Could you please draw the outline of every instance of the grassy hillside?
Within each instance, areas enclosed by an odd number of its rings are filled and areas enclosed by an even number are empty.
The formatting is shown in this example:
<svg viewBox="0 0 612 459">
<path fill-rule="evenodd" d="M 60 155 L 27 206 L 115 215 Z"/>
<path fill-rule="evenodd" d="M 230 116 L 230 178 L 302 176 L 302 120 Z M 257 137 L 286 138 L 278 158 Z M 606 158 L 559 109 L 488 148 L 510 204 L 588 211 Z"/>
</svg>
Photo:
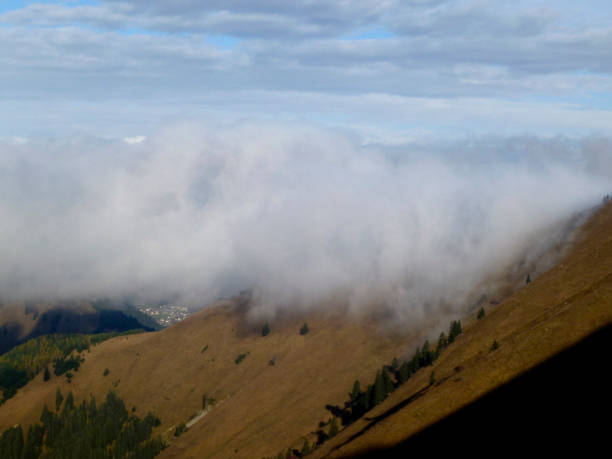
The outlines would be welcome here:
<svg viewBox="0 0 612 459">
<path fill-rule="evenodd" d="M 308 317 L 309 333 L 302 335 L 303 318 L 287 317 L 271 323 L 270 333 L 265 337 L 261 335 L 262 324 L 252 327 L 245 321 L 243 312 L 226 303 L 201 312 L 174 326 L 159 332 L 116 338 L 92 348 L 69 384 L 64 378 L 53 377 L 45 383 L 40 375 L 0 408 L 0 430 L 19 422 L 26 425 L 38 419 L 42 403 L 52 404 L 58 386 L 64 392 L 72 390 L 77 401 L 92 394 L 100 399 L 112 388 L 138 413 L 155 412 L 162 421 L 159 431 L 172 443 L 162 457 L 226 457 L 230 453 L 239 457 L 263 457 L 289 445 L 297 445 L 329 414 L 324 407 L 326 403 L 339 403 L 345 399 L 347 387 L 357 378 L 370 379 L 383 361 L 391 360 L 396 354 L 411 351 L 414 340 L 409 334 L 391 336 L 380 329 L 376 322 L 322 314 Z M 178 439 L 172 435 L 176 427 L 201 411 L 203 394 L 217 402 L 201 419 Z M 243 359 L 236 363 L 241 354 Z"/>
<path fill-rule="evenodd" d="M 454 345 L 446 349 L 432 367 L 422 370 L 381 404 L 369 412 L 365 417 L 343 430 L 333 439 L 314 452 L 312 457 L 346 457 L 374 448 L 388 448 L 408 438 L 435 422 L 468 405 L 495 388 L 507 382 L 566 348 L 572 346 L 592 333 L 612 322 L 612 205 L 607 204 L 586 223 L 569 253 L 558 265 L 521 289 L 497 306 L 491 306 L 482 320 L 472 320 Z M 435 374 L 435 385 L 430 385 L 431 371 Z M 492 351 L 493 340 L 500 346 Z M 575 392 L 568 397 L 579 397 Z"/>
<path fill-rule="evenodd" d="M 137 415 L 153 411 L 163 422 L 155 431 L 171 444 L 159 457 L 167 458 L 236 457 L 255 458 L 274 455 L 290 447 L 299 449 L 306 437 L 312 444 L 320 421 L 331 419 L 325 405 L 343 405 L 356 378 L 368 384 L 382 365 L 390 363 L 394 357 L 409 356 L 424 338 L 414 333 L 384 330 L 372 317 L 351 317 L 322 313 L 282 318 L 270 323 L 270 332 L 262 337 L 263 324 L 249 324 L 241 307 L 228 301 L 207 309 L 170 328 L 152 333 L 114 338 L 91 349 L 71 381 L 53 376 L 46 383 L 40 374 L 0 408 L 0 430 L 20 422 L 25 427 L 39 419 L 42 404 L 53 405 L 57 387 L 65 393 L 72 389 L 77 403 L 93 394 L 99 401 L 112 388 Z M 419 371 L 370 412 L 314 451 L 312 457 L 343 457 L 374 447 L 390 447 L 473 401 L 612 321 L 612 206 L 605 207 L 587 222 L 569 253 L 562 262 L 497 305 L 486 304 L 485 317 L 477 321 L 475 311 L 462 318 L 465 332 L 446 348 L 432 366 Z M 306 334 L 299 333 L 306 319 L 309 330 Z M 181 428 L 182 423 L 189 428 L 179 436 Z M 494 340 L 500 347 L 491 351 Z M 202 410 L 204 395 L 208 406 Z"/>
</svg>

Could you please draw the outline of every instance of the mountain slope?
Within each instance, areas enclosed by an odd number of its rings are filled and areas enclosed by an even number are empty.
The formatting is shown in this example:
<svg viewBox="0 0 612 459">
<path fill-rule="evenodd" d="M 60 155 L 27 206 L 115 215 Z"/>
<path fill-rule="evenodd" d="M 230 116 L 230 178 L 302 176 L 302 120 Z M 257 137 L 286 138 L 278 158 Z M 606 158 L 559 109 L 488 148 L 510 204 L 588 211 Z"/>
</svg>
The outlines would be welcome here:
<svg viewBox="0 0 612 459">
<path fill-rule="evenodd" d="M 300 449 L 304 437 L 313 442 L 318 423 L 331 417 L 324 405 L 343 405 L 355 379 L 367 385 L 381 365 L 411 353 L 425 336 L 407 327 L 401 333 L 382 328 L 373 317 L 348 317 L 341 314 L 310 313 L 306 316 L 284 316 L 270 323 L 271 333 L 262 337 L 262 323 L 250 324 L 240 303 L 227 301 L 210 307 L 174 326 L 158 332 L 115 338 L 92 348 L 70 383 L 58 376 L 45 383 L 40 375 L 0 408 L 0 426 L 2 430 L 18 422 L 25 426 L 39 419 L 42 404 L 53 406 L 56 389 L 74 392 L 77 403 L 91 393 L 101 400 L 109 389 L 115 389 L 128 405 L 141 414 L 152 411 L 162 419 L 158 430 L 171 444 L 160 457 L 269 457 L 289 447 Z M 497 305 L 489 305 L 483 320 L 463 320 L 465 333 L 443 352 L 432 368 L 422 369 L 374 409 L 313 452 L 313 457 L 341 457 L 372 448 L 392 446 L 473 401 L 612 321 L 612 205 L 597 212 L 585 225 L 571 250 L 562 262 Z M 179 438 L 173 436 L 175 428 L 195 415 L 196 422 Z M 203 394 L 217 403 L 201 414 Z M 304 336 L 298 332 L 306 319 L 310 332 Z M 434 370 L 436 383 L 430 386 L 430 373 Z M 339 311 L 337 305 L 329 304 L 326 310 Z M 494 340 L 500 344 L 497 350 L 490 352 Z M 430 324 L 435 332 L 439 324 Z"/>
<path fill-rule="evenodd" d="M 127 305 L 123 309 L 110 303 L 103 305 L 83 301 L 63 303 L 22 302 L 0 305 L 0 354 L 6 352 L 19 344 L 36 337 L 55 333 L 69 334 L 74 333 L 82 333 L 87 334 L 138 329 L 149 331 L 160 328 L 152 318 L 142 313 L 132 306 Z"/>
<path fill-rule="evenodd" d="M 370 378 L 383 361 L 391 360 L 395 355 L 412 349 L 414 338 L 410 333 L 389 335 L 373 320 L 349 319 L 340 315 L 311 314 L 308 318 L 309 334 L 299 334 L 304 318 L 288 317 L 271 322 L 271 333 L 263 338 L 260 325 L 252 327 L 244 320 L 244 312 L 229 303 L 223 303 L 207 309 L 163 331 L 112 339 L 93 348 L 69 384 L 63 379 L 54 377 L 45 383 L 40 376 L 22 389 L 0 409 L 0 430 L 18 422 L 26 425 L 38 419 L 43 402 L 52 406 L 57 386 L 65 393 L 72 389 L 77 402 L 91 393 L 100 399 L 113 387 L 129 406 L 135 405 L 138 413 L 153 412 L 162 419 L 161 432 L 171 439 L 171 446 L 163 453 L 163 457 L 225 457 L 230 453 L 239 457 L 259 457 L 272 454 L 288 445 L 295 446 L 329 414 L 324 407 L 326 403 L 339 403 L 346 398 L 346 390 L 356 378 Z M 203 393 L 217 400 L 216 406 L 178 440 L 171 437 L 174 428 L 201 410 Z M 242 354 L 248 354 L 239 364 L 235 360 Z M 110 372 L 104 377 L 106 367 Z"/>
<path fill-rule="evenodd" d="M 312 457 L 343 457 L 357 454 L 372 448 L 388 448 L 410 437 L 424 428 L 473 402 L 493 389 L 507 382 L 566 348 L 573 345 L 612 321 L 612 205 L 606 205 L 586 223 L 569 253 L 559 264 L 497 306 L 490 308 L 482 320 L 472 322 L 452 346 L 445 351 L 430 369 L 422 370 L 364 417 L 344 430 L 336 437 L 315 451 Z M 431 387 L 429 379 L 432 370 L 437 382 Z M 497 341 L 499 348 L 491 352 L 492 342 Z"/>
</svg>

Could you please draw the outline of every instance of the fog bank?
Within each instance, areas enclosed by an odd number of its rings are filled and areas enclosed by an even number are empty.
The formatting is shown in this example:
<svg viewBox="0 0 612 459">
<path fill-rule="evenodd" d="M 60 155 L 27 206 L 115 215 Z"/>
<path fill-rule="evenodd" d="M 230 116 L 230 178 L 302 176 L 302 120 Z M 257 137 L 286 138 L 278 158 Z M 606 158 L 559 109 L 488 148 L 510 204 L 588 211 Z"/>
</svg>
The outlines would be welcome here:
<svg viewBox="0 0 612 459">
<path fill-rule="evenodd" d="M 492 273 L 526 255 L 535 259 L 559 240 L 568 218 L 599 203 L 612 188 L 612 160 L 609 139 L 482 138 L 460 142 L 393 147 L 363 146 L 355 135 L 312 126 L 243 124 L 226 127 L 181 125 L 164 128 L 151 137 L 112 141 L 86 137 L 49 141 L 0 141 L 0 297 L 5 300 L 29 298 L 135 298 L 140 302 L 175 300 L 197 307 L 247 288 L 254 290 L 260 307 L 307 307 L 341 291 L 355 310 L 373 302 L 385 303 L 405 317 L 459 303 Z"/>
</svg>

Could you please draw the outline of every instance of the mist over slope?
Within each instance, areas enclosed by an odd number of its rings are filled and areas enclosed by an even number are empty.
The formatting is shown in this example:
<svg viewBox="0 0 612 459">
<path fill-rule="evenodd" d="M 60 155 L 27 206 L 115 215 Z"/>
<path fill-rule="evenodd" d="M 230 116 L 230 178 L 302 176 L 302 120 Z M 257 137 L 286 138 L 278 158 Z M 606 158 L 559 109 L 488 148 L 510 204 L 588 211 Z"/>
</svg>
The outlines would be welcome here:
<svg viewBox="0 0 612 459">
<path fill-rule="evenodd" d="M 612 165 L 609 139 L 482 138 L 473 141 L 394 147 L 364 145 L 351 134 L 311 126 L 243 124 L 228 127 L 184 125 L 170 127 L 145 140 L 113 141 L 90 138 L 0 143 L 0 296 L 4 299 L 132 296 L 148 302 L 171 298 L 196 306 L 246 288 L 253 289 L 258 305 L 265 311 L 279 307 L 306 308 L 334 294 L 346 295 L 352 309 L 383 302 L 408 319 L 439 307 L 456 305 L 494 272 L 520 262 L 527 266 L 565 237 L 569 218 L 597 204 L 612 187 Z"/>
</svg>

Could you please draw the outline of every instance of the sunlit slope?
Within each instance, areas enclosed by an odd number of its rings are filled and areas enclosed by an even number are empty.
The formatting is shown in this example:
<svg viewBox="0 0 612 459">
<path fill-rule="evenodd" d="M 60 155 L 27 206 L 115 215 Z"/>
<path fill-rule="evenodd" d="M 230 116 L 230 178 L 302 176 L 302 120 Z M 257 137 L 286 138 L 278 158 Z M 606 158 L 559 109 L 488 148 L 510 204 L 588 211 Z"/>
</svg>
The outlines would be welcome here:
<svg viewBox="0 0 612 459">
<path fill-rule="evenodd" d="M 447 348 L 433 366 L 421 371 L 363 418 L 344 430 L 336 437 L 315 451 L 312 457 L 340 457 L 352 455 L 373 448 L 389 447 L 409 437 L 427 426 L 475 400 L 486 393 L 579 341 L 601 327 L 612 322 L 612 205 L 606 205 L 586 223 L 569 253 L 558 265 L 518 291 L 499 305 L 491 307 L 480 321 L 473 320 L 454 344 Z M 436 383 L 430 387 L 430 371 L 434 371 Z M 499 342 L 499 348 L 491 352 L 493 340 Z"/>
<path fill-rule="evenodd" d="M 319 314 L 307 316 L 309 334 L 299 334 L 305 318 L 287 318 L 270 323 L 271 330 L 268 336 L 261 336 L 261 325 L 251 326 L 245 321 L 243 312 L 227 303 L 217 305 L 163 331 L 113 339 L 93 348 L 69 385 L 62 376 L 43 383 L 41 374 L 0 408 L 0 430 L 19 422 L 25 425 L 38 420 L 43 403 L 53 407 L 57 386 L 64 392 L 72 390 L 78 400 L 93 393 L 99 401 L 114 386 L 130 410 L 133 405 L 141 415 L 152 409 L 161 419 L 160 432 L 170 438 L 171 445 L 161 457 L 225 457 L 229 454 L 239 457 L 260 457 L 273 454 L 284 447 L 301 445 L 304 436 L 315 429 L 319 421 L 329 417 L 324 404 L 343 402 L 354 378 L 370 379 L 382 363 L 411 350 L 416 342 L 409 334 L 393 334 L 380 330 L 374 321 Z M 179 439 L 172 438 L 173 428 L 201 410 L 203 393 L 216 399 L 216 406 Z M 241 354 L 248 354 L 238 365 L 234 360 Z M 106 367 L 110 372 L 104 377 Z"/>
</svg>

